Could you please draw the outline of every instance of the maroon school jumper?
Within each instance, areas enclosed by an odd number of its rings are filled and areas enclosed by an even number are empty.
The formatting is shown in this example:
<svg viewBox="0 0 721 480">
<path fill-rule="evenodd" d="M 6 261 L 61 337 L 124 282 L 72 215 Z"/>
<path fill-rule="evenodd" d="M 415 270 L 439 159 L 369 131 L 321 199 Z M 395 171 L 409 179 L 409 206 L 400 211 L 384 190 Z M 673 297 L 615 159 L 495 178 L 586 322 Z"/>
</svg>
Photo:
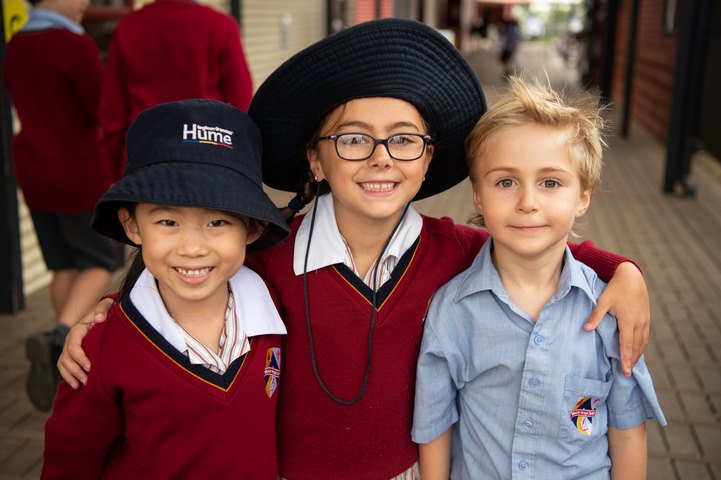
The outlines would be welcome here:
<svg viewBox="0 0 721 480">
<path fill-rule="evenodd" d="M 59 28 L 16 33 L 6 47 L 4 62 L 4 80 L 17 111 L 22 129 L 13 139 L 13 153 L 16 177 L 30 210 L 51 213 L 76 213 L 92 211 L 96 201 L 109 187 L 114 180 L 111 172 L 116 171 L 103 154 L 100 142 L 100 131 L 97 114 L 102 78 L 102 66 L 98 52 L 90 37 Z"/>
<path fill-rule="evenodd" d="M 253 93 L 252 79 L 241 43 L 239 27 L 232 17 L 190 0 L 157 0 L 122 18 L 115 30 L 108 55 L 100 109 L 100 120 L 105 132 L 104 143 L 109 157 L 123 164 L 125 133 L 139 113 L 157 104 L 186 99 L 200 98 L 220 100 L 246 112 Z"/>
<path fill-rule="evenodd" d="M 322 479 L 369 480 L 388 479 L 405 471 L 417 461 L 417 446 L 410 440 L 416 364 L 422 333 L 422 322 L 430 298 L 438 288 L 470 265 L 488 235 L 484 230 L 455 225 L 448 218 L 438 219 L 423 216 L 423 228 L 418 240 L 400 259 L 390 278 L 378 291 L 379 310 L 373 340 L 371 369 L 366 392 L 359 402 L 350 406 L 339 405 L 323 392 L 312 371 L 304 305 L 303 277 L 293 273 L 293 248 L 301 217 L 291 222 L 291 236 L 279 245 L 256 253 L 246 259 L 246 263 L 272 285 L 280 300 L 279 311 L 288 331 L 284 344 L 283 385 L 278 407 L 278 450 L 280 475 L 291 480 L 317 480 Z M 346 400 L 354 398 L 359 392 L 366 366 L 368 333 L 371 318 L 370 289 L 347 267 L 339 264 L 307 273 L 309 308 L 315 347 L 315 356 L 322 379 L 336 396 Z M 596 249 L 590 242 L 571 247 L 578 259 L 600 269 L 601 278 L 608 279 L 622 258 Z"/>
<path fill-rule="evenodd" d="M 125 480 L 135 478 L 170 479 L 183 478 L 276 479 L 275 418 L 278 391 L 266 392 L 267 374 L 275 368 L 275 359 L 280 353 L 281 335 L 264 335 L 250 338 L 251 351 L 231 363 L 225 375 L 217 374 L 199 365 L 190 365 L 188 358 L 174 348 L 146 322 L 127 297 L 110 310 L 107 321 L 92 328 L 83 341 L 83 346 L 92 363 L 87 385 L 76 391 L 61 382 L 52 417 L 46 425 L 45 461 L 42 473 L 44 479 L 75 479 L 104 478 Z"/>
</svg>

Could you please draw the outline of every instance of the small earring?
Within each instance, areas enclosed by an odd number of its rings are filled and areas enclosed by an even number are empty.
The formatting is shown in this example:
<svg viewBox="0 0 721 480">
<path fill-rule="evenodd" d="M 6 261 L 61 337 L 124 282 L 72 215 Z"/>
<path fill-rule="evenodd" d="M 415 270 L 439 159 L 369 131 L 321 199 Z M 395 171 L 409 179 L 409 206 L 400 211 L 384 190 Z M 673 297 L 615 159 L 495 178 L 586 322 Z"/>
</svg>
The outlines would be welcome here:
<svg viewBox="0 0 721 480">
<path fill-rule="evenodd" d="M 319 181 L 317 176 L 314 175 L 314 181 L 317 182 Z"/>
</svg>

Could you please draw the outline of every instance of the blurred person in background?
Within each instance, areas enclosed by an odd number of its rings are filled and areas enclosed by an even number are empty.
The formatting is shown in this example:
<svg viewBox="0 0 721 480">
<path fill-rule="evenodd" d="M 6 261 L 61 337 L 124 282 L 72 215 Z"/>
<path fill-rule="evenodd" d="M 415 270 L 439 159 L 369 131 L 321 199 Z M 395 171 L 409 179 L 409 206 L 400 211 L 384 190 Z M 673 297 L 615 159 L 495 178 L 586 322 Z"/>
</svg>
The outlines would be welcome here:
<svg viewBox="0 0 721 480">
<path fill-rule="evenodd" d="M 78 319 L 81 312 L 87 311 L 108 288 L 112 272 L 123 265 L 123 248 L 108 242 L 90 228 L 89 222 L 95 202 L 115 180 L 112 167 L 102 152 L 97 112 L 103 72 L 99 52 L 80 24 L 89 0 L 35 0 L 27 23 L 10 41 L 5 51 L 3 77 L 16 109 L 22 127 L 13 140 L 15 174 L 29 209 L 45 262 L 52 275 L 49 292 L 57 325 L 52 331 L 35 334 L 26 340 L 26 353 L 32 365 L 26 384 L 31 403 L 41 411 L 50 411 L 60 377 L 56 365 L 67 331 Z"/>
<path fill-rule="evenodd" d="M 512 18 L 503 22 L 501 30 L 502 38 L 502 45 L 500 55 L 500 60 L 503 65 L 504 75 L 507 77 L 513 74 L 514 64 L 514 59 L 522 38 L 520 26 L 516 20 Z"/>
<path fill-rule="evenodd" d="M 220 100 L 247 112 L 253 90 L 252 78 L 241 42 L 241 36 L 238 24 L 232 17 L 190 0 L 157 0 L 129 14 L 119 22 L 110 45 L 102 91 L 99 115 L 104 132 L 103 144 L 108 155 L 119 169 L 115 174 L 120 175 L 124 166 L 126 132 L 139 113 L 157 104 L 180 100 L 199 98 Z"/>
</svg>

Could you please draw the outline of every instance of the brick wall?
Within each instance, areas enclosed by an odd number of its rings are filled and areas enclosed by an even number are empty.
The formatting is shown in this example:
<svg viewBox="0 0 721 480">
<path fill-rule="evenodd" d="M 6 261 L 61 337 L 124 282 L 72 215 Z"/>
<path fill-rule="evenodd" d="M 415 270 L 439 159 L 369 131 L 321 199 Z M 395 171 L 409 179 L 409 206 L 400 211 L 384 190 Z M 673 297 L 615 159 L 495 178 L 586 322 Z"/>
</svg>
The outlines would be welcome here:
<svg viewBox="0 0 721 480">
<path fill-rule="evenodd" d="M 664 2 L 660 0 L 640 0 L 636 39 L 636 55 L 634 68 L 631 104 L 631 117 L 640 123 L 661 141 L 666 141 L 668 133 L 676 53 L 677 33 L 668 34 L 663 31 L 662 20 L 664 12 Z M 632 13 L 632 0 L 621 1 L 618 19 L 612 86 L 612 99 L 617 108 L 622 108 L 625 90 L 629 31 Z"/>
</svg>

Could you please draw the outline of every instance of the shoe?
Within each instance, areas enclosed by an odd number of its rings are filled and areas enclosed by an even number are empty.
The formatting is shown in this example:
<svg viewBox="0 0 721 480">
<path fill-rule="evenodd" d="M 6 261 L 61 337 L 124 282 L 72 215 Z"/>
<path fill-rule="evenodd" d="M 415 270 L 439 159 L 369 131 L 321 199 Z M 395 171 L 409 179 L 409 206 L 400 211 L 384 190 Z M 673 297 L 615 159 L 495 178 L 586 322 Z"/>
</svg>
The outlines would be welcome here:
<svg viewBox="0 0 721 480">
<path fill-rule="evenodd" d="M 31 364 L 31 368 L 26 381 L 26 391 L 31 402 L 36 409 L 45 412 L 51 411 L 58 385 L 61 379 L 57 366 L 57 362 L 63 347 L 65 338 L 69 329 L 63 325 L 57 325 L 52 331 L 35 334 L 27 338 L 25 344 L 26 355 Z"/>
</svg>

